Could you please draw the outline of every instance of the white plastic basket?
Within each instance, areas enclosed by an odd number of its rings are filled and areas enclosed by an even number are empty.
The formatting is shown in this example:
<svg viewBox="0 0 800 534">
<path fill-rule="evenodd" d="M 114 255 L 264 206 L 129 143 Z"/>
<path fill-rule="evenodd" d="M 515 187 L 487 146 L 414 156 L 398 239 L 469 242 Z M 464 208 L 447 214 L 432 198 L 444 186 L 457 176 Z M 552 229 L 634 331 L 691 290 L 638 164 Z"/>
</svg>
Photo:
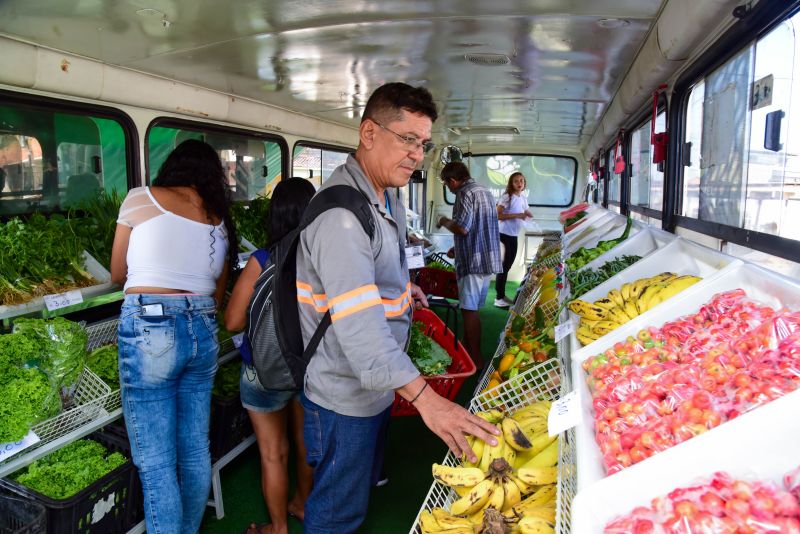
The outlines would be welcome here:
<svg viewBox="0 0 800 534">
<path fill-rule="evenodd" d="M 592 226 L 585 228 L 581 233 L 565 235 L 565 241 L 566 249 L 570 252 L 574 251 L 581 247 L 593 247 L 600 239 L 610 239 L 620 236 L 627 222 L 627 218 L 621 215 L 609 212 L 609 215 L 596 221 Z M 643 225 L 632 222 L 631 235 Z"/>
<path fill-rule="evenodd" d="M 583 491 L 606 477 L 600 450 L 595 440 L 592 397 L 585 380 L 586 375 L 581 366 L 584 360 L 599 353 L 630 336 L 635 336 L 641 329 L 651 326 L 660 327 L 665 323 L 689 314 L 695 313 L 716 294 L 740 288 L 745 290 L 748 297 L 775 308 L 786 307 L 792 310 L 800 310 L 800 283 L 772 272 L 750 264 L 737 263 L 718 276 L 704 280 L 682 292 L 680 299 L 670 299 L 653 310 L 623 325 L 589 346 L 572 351 L 572 378 L 582 406 L 582 422 L 576 429 L 577 444 L 578 490 Z M 733 422 L 729 421 L 703 434 L 645 460 L 622 471 L 633 469 L 640 470 L 655 458 L 674 449 L 681 449 L 696 439 L 717 432 Z M 789 417 L 785 420 L 798 418 Z"/>
<path fill-rule="evenodd" d="M 722 253 L 682 238 L 677 238 L 605 281 L 588 292 L 580 296 L 581 300 L 591 303 L 606 296 L 613 289 L 618 289 L 625 283 L 656 275 L 663 272 L 671 272 L 681 275 L 691 274 L 702 277 L 705 281 L 721 275 L 727 269 L 742 263 L 742 261 Z M 666 300 L 635 319 L 643 318 L 647 321 L 662 306 L 671 300 Z M 571 336 L 572 347 L 576 349 L 583 346 L 573 332 Z M 569 311 L 570 319 L 577 328 L 580 318 L 577 314 Z M 587 346 L 593 349 L 611 334 L 607 334 Z M 678 294 L 684 295 L 685 291 Z"/>
<path fill-rule="evenodd" d="M 800 441 L 800 418 L 796 417 L 800 410 L 800 391 L 795 391 L 700 435 L 580 490 L 573 502 L 571 519 L 574 532 L 584 534 L 602 534 L 605 525 L 614 518 L 628 513 L 638 506 L 648 506 L 653 498 L 667 494 L 676 488 L 689 486 L 701 479 L 710 478 L 716 471 L 725 471 L 738 478 L 771 480 L 779 485 L 783 475 L 799 465 L 797 446 Z"/>
<path fill-rule="evenodd" d="M 596 269 L 611 260 L 627 255 L 633 255 L 644 257 L 666 245 L 675 239 L 676 235 L 665 232 L 646 228 L 630 237 L 607 252 L 582 266 L 579 270 L 588 269 Z"/>
</svg>

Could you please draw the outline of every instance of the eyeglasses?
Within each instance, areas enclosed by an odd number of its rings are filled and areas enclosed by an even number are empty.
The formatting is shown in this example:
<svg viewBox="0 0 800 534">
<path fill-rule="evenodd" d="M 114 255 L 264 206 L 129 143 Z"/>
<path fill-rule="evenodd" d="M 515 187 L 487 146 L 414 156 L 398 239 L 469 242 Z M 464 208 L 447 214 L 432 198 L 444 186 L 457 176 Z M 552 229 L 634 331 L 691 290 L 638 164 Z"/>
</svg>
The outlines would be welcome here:
<svg viewBox="0 0 800 534">
<path fill-rule="evenodd" d="M 417 150 L 422 149 L 423 153 L 427 154 L 436 146 L 432 141 L 422 141 L 414 136 L 401 135 L 385 126 L 379 122 L 372 119 L 371 120 L 381 128 L 393 134 L 410 150 L 416 151 Z"/>
</svg>

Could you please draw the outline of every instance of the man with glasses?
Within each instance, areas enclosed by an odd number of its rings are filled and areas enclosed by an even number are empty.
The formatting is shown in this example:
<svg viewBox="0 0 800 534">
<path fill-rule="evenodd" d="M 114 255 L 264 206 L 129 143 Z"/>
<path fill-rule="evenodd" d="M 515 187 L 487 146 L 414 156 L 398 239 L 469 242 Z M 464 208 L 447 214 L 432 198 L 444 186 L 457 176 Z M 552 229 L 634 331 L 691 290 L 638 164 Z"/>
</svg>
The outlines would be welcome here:
<svg viewBox="0 0 800 534">
<path fill-rule="evenodd" d="M 375 229 L 371 240 L 349 209 L 328 209 L 301 233 L 297 254 L 298 309 L 306 344 L 327 310 L 333 321 L 309 364 L 301 400 L 305 412 L 304 433 L 308 462 L 314 470 L 314 487 L 306 504 L 304 526 L 305 533 L 348 533 L 357 531 L 366 514 L 373 472 L 382 461 L 382 448 L 379 444 L 396 393 L 416 407 L 426 425 L 458 455 L 474 456 L 465 439 L 467 433 L 494 444 L 498 429 L 434 392 L 403 350 L 407 343 L 415 298 L 426 304 L 425 296 L 418 287 L 410 283 L 405 251 L 406 241 L 405 210 L 397 197 L 397 188 L 405 186 L 429 149 L 432 125 L 438 114 L 430 92 L 401 83 L 390 83 L 378 88 L 368 100 L 359 129 L 359 144 L 355 154 L 333 172 L 322 188 L 345 184 L 361 191 L 370 203 Z"/>
<path fill-rule="evenodd" d="M 459 161 L 447 163 L 442 169 L 440 177 L 441 181 L 456 197 L 452 219 L 440 217 L 436 227 L 444 227 L 454 234 L 454 252 L 459 294 L 459 302 L 462 312 L 466 348 L 479 370 L 484 364 L 480 351 L 481 327 L 479 312 L 485 301 L 493 274 L 502 273 L 498 219 L 493 196 L 489 190 L 472 179 L 466 165 Z"/>
</svg>

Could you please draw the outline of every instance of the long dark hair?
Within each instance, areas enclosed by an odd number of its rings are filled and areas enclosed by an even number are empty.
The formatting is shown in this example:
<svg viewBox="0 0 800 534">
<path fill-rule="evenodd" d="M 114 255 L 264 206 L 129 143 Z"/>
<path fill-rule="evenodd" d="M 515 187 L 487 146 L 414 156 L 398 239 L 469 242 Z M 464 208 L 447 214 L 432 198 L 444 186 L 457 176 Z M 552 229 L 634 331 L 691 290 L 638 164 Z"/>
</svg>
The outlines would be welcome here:
<svg viewBox="0 0 800 534">
<path fill-rule="evenodd" d="M 231 195 L 218 153 L 208 144 L 200 140 L 189 139 L 178 145 L 169 155 L 161 167 L 152 185 L 159 187 L 194 187 L 202 200 L 206 211 L 218 217 L 223 221 L 228 240 L 227 260 L 230 273 L 238 266 L 238 239 L 235 226 L 230 215 Z"/>
<path fill-rule="evenodd" d="M 269 242 L 266 247 L 270 248 L 300 224 L 303 213 L 315 193 L 315 188 L 310 181 L 300 178 L 290 178 L 279 182 L 273 191 L 271 198 L 267 223 Z"/>
<path fill-rule="evenodd" d="M 527 181 L 523 173 L 518 171 L 514 171 L 509 177 L 505 191 L 510 197 L 514 194 L 513 190 L 512 181 L 515 176 L 518 175 L 522 176 L 524 184 L 523 191 L 527 185 Z"/>
</svg>

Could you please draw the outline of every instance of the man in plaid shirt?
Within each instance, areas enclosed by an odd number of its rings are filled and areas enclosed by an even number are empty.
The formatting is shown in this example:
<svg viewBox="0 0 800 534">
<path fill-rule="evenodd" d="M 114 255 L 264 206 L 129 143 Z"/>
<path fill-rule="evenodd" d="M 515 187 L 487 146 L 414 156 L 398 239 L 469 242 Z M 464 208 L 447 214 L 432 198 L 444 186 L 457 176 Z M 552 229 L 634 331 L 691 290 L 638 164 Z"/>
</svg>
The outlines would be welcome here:
<svg viewBox="0 0 800 534">
<path fill-rule="evenodd" d="M 444 166 L 439 179 L 456 197 L 452 219 L 440 217 L 437 227 L 444 227 L 454 234 L 456 272 L 458 281 L 460 307 L 463 315 L 466 348 L 478 368 L 483 367 L 483 359 L 480 352 L 481 330 L 479 311 L 485 301 L 493 274 L 502 272 L 498 221 L 494 198 L 489 190 L 472 179 L 466 165 L 461 162 L 450 162 Z"/>
</svg>

